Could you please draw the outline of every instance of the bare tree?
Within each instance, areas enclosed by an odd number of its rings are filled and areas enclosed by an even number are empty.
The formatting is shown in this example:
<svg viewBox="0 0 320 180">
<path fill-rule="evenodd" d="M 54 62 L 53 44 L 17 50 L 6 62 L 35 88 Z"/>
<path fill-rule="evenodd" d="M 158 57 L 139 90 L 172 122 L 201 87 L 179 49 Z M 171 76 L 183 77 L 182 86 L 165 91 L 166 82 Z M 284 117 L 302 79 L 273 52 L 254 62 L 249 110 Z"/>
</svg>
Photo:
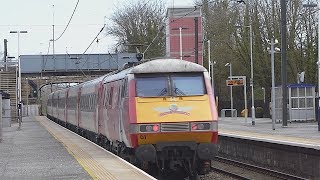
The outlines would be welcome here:
<svg viewBox="0 0 320 180">
<path fill-rule="evenodd" d="M 253 32 L 253 47 L 254 83 L 256 98 L 262 98 L 262 94 L 261 87 L 265 87 L 268 96 L 270 91 L 271 83 L 271 76 L 270 55 L 268 49 L 271 45 L 267 42 L 272 38 L 280 40 L 280 0 L 245 0 L 245 4 L 238 4 L 231 0 L 218 0 L 212 1 L 204 0 L 196 2 L 202 6 L 205 19 L 205 26 L 206 38 L 211 41 L 211 59 L 213 59 L 218 63 L 214 66 L 219 70 L 215 72 L 216 86 L 220 86 L 219 91 L 225 93 L 226 88 L 224 80 L 227 78 L 229 69 L 222 66 L 227 62 L 233 63 L 233 75 L 241 75 L 250 76 L 250 50 L 249 41 L 250 37 L 249 28 L 243 27 L 251 25 Z M 288 83 L 296 83 L 298 72 L 305 71 L 306 75 L 305 82 L 308 83 L 316 84 L 317 80 L 317 68 L 316 63 L 318 43 L 317 42 L 317 8 L 303 8 L 302 4 L 307 3 L 318 3 L 314 0 L 292 0 L 287 2 L 287 33 Z M 275 65 L 276 84 L 281 84 L 281 61 L 280 54 L 276 54 Z M 224 99 L 224 93 L 219 93 L 221 99 Z M 234 25 L 238 25 L 242 28 L 235 28 Z"/>
<path fill-rule="evenodd" d="M 164 55 L 165 47 L 165 35 L 163 31 L 163 27 L 165 15 L 165 8 L 164 3 L 160 0 L 152 0 L 154 1 L 146 0 L 132 1 L 118 8 L 111 18 L 113 25 L 107 28 L 107 33 L 117 38 L 118 40 L 117 46 L 120 51 L 137 52 L 137 47 L 140 52 L 144 52 L 149 45 L 149 49 L 146 52 L 145 57 L 156 57 Z"/>
</svg>

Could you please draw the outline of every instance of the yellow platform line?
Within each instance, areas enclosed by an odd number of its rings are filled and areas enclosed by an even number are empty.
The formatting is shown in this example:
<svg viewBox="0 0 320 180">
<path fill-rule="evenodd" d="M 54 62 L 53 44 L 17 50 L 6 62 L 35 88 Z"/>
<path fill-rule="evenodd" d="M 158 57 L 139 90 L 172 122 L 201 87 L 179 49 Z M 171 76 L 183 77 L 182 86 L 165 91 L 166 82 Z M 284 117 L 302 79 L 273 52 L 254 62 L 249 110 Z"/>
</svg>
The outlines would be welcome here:
<svg viewBox="0 0 320 180">
<path fill-rule="evenodd" d="M 89 174 L 93 179 L 113 180 L 118 179 L 110 173 L 102 166 L 87 153 L 80 148 L 72 142 L 69 138 L 65 136 L 58 130 L 53 126 L 52 127 L 53 122 L 49 122 L 48 120 L 45 120 L 41 117 L 36 117 L 36 120 L 40 122 L 49 132 L 52 136 L 64 145 L 67 150 L 79 163 Z"/>
</svg>

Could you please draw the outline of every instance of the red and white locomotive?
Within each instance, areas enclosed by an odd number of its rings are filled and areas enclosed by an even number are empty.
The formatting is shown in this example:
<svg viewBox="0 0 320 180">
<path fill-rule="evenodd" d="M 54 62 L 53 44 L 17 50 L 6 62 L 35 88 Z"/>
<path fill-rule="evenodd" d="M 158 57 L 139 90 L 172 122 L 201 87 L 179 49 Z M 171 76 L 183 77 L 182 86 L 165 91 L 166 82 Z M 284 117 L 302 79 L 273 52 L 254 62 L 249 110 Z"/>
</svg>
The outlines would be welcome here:
<svg viewBox="0 0 320 180">
<path fill-rule="evenodd" d="M 51 93 L 47 102 L 47 117 L 75 131 L 130 161 L 142 164 L 146 167 L 157 167 L 162 172 L 183 167 L 191 178 L 197 177 L 198 170 L 209 166 L 212 158 L 216 155 L 216 145 L 218 137 L 218 116 L 209 76 L 206 69 L 202 66 L 191 62 L 175 59 L 158 59 L 141 63 L 122 70 L 107 74 L 99 78 L 71 87 Z"/>
</svg>

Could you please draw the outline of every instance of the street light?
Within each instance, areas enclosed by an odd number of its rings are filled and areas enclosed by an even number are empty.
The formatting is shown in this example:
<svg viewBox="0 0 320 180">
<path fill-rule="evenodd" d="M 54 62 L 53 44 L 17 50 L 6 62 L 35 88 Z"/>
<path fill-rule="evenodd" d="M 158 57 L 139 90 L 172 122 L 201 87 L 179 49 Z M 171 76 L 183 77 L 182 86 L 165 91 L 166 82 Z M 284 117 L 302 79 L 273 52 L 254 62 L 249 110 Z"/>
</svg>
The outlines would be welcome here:
<svg viewBox="0 0 320 180">
<path fill-rule="evenodd" d="M 181 61 L 183 56 L 182 53 L 182 30 L 189 29 L 187 28 L 180 27 L 178 28 L 172 28 L 172 30 L 179 30 L 179 34 L 180 48 L 180 59 Z"/>
<path fill-rule="evenodd" d="M 231 109 L 233 109 L 233 99 L 232 86 L 230 86 L 230 95 Z M 231 63 L 227 63 L 226 62 L 225 67 L 229 66 L 230 75 L 229 76 L 230 80 L 232 77 L 232 64 Z"/>
<path fill-rule="evenodd" d="M 17 34 L 18 36 L 18 70 L 19 74 L 18 79 L 18 100 L 19 100 L 17 104 L 17 106 L 20 102 L 21 104 L 21 68 L 20 51 L 20 33 L 27 33 L 27 31 L 10 31 L 10 33 Z M 21 116 L 22 112 L 20 111 L 23 109 L 18 109 L 19 115 L 19 130 L 21 127 L 21 120 L 22 122 Z"/>
<path fill-rule="evenodd" d="M 320 13 L 319 11 L 318 14 L 318 62 L 317 60 L 318 70 L 318 131 L 320 131 L 320 116 L 319 118 L 320 114 L 320 47 L 319 49 L 320 43 L 320 26 L 319 28 L 320 22 Z M 303 4 L 303 7 L 317 7 L 318 12 L 319 10 L 320 8 L 320 2 L 317 3 L 319 4 Z"/>
<path fill-rule="evenodd" d="M 250 57 L 251 73 L 250 84 L 251 88 L 252 100 L 252 105 L 251 109 L 252 115 L 252 125 L 255 125 L 255 114 L 254 97 L 254 90 L 253 73 L 253 42 L 252 38 L 253 40 L 252 33 L 252 26 L 251 24 L 248 26 L 236 26 L 237 28 L 244 27 L 249 28 L 250 38 Z"/>
<path fill-rule="evenodd" d="M 280 50 L 281 49 L 273 47 L 279 42 L 276 40 L 275 40 L 272 38 L 270 43 L 271 47 L 270 51 L 271 55 L 271 65 L 272 81 L 271 97 L 271 101 L 272 105 L 271 104 L 272 112 L 272 129 L 275 130 L 275 120 L 276 116 L 275 109 L 275 81 L 274 64 L 274 55 L 276 52 L 280 52 Z"/>
</svg>

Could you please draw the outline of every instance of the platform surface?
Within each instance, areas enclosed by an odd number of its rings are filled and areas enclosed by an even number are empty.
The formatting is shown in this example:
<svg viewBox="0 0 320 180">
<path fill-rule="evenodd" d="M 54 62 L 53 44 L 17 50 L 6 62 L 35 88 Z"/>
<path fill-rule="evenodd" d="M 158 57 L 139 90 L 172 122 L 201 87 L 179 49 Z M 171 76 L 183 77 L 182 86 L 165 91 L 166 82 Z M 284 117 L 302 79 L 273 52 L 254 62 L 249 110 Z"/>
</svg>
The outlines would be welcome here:
<svg viewBox="0 0 320 180">
<path fill-rule="evenodd" d="M 229 136 L 263 141 L 277 143 L 304 147 L 318 149 L 320 150 L 320 131 L 318 131 L 318 122 L 288 122 L 286 127 L 283 127 L 281 123 L 275 123 L 275 130 L 272 129 L 272 120 L 269 118 L 255 118 L 255 124 L 253 127 L 251 117 L 247 117 L 247 121 L 242 117 L 226 117 L 224 118 L 219 118 L 219 134 L 225 136 Z"/>
<path fill-rule="evenodd" d="M 0 179 L 91 179 L 91 177 L 68 152 L 61 143 L 56 140 L 40 123 L 31 118 L 23 118 L 22 128 L 18 131 L 18 124 L 12 124 L 12 126 L 7 128 L 3 128 L 3 140 L 0 144 Z"/>
<path fill-rule="evenodd" d="M 17 124 L 13 124 L 12 127 L 3 129 L 3 140 L 0 144 L 0 179 L 108 179 L 112 180 L 117 179 L 121 180 L 138 179 L 154 179 L 154 178 L 120 158 L 102 148 L 53 122 L 42 116 L 24 117 L 21 130 L 17 130 Z"/>
</svg>

